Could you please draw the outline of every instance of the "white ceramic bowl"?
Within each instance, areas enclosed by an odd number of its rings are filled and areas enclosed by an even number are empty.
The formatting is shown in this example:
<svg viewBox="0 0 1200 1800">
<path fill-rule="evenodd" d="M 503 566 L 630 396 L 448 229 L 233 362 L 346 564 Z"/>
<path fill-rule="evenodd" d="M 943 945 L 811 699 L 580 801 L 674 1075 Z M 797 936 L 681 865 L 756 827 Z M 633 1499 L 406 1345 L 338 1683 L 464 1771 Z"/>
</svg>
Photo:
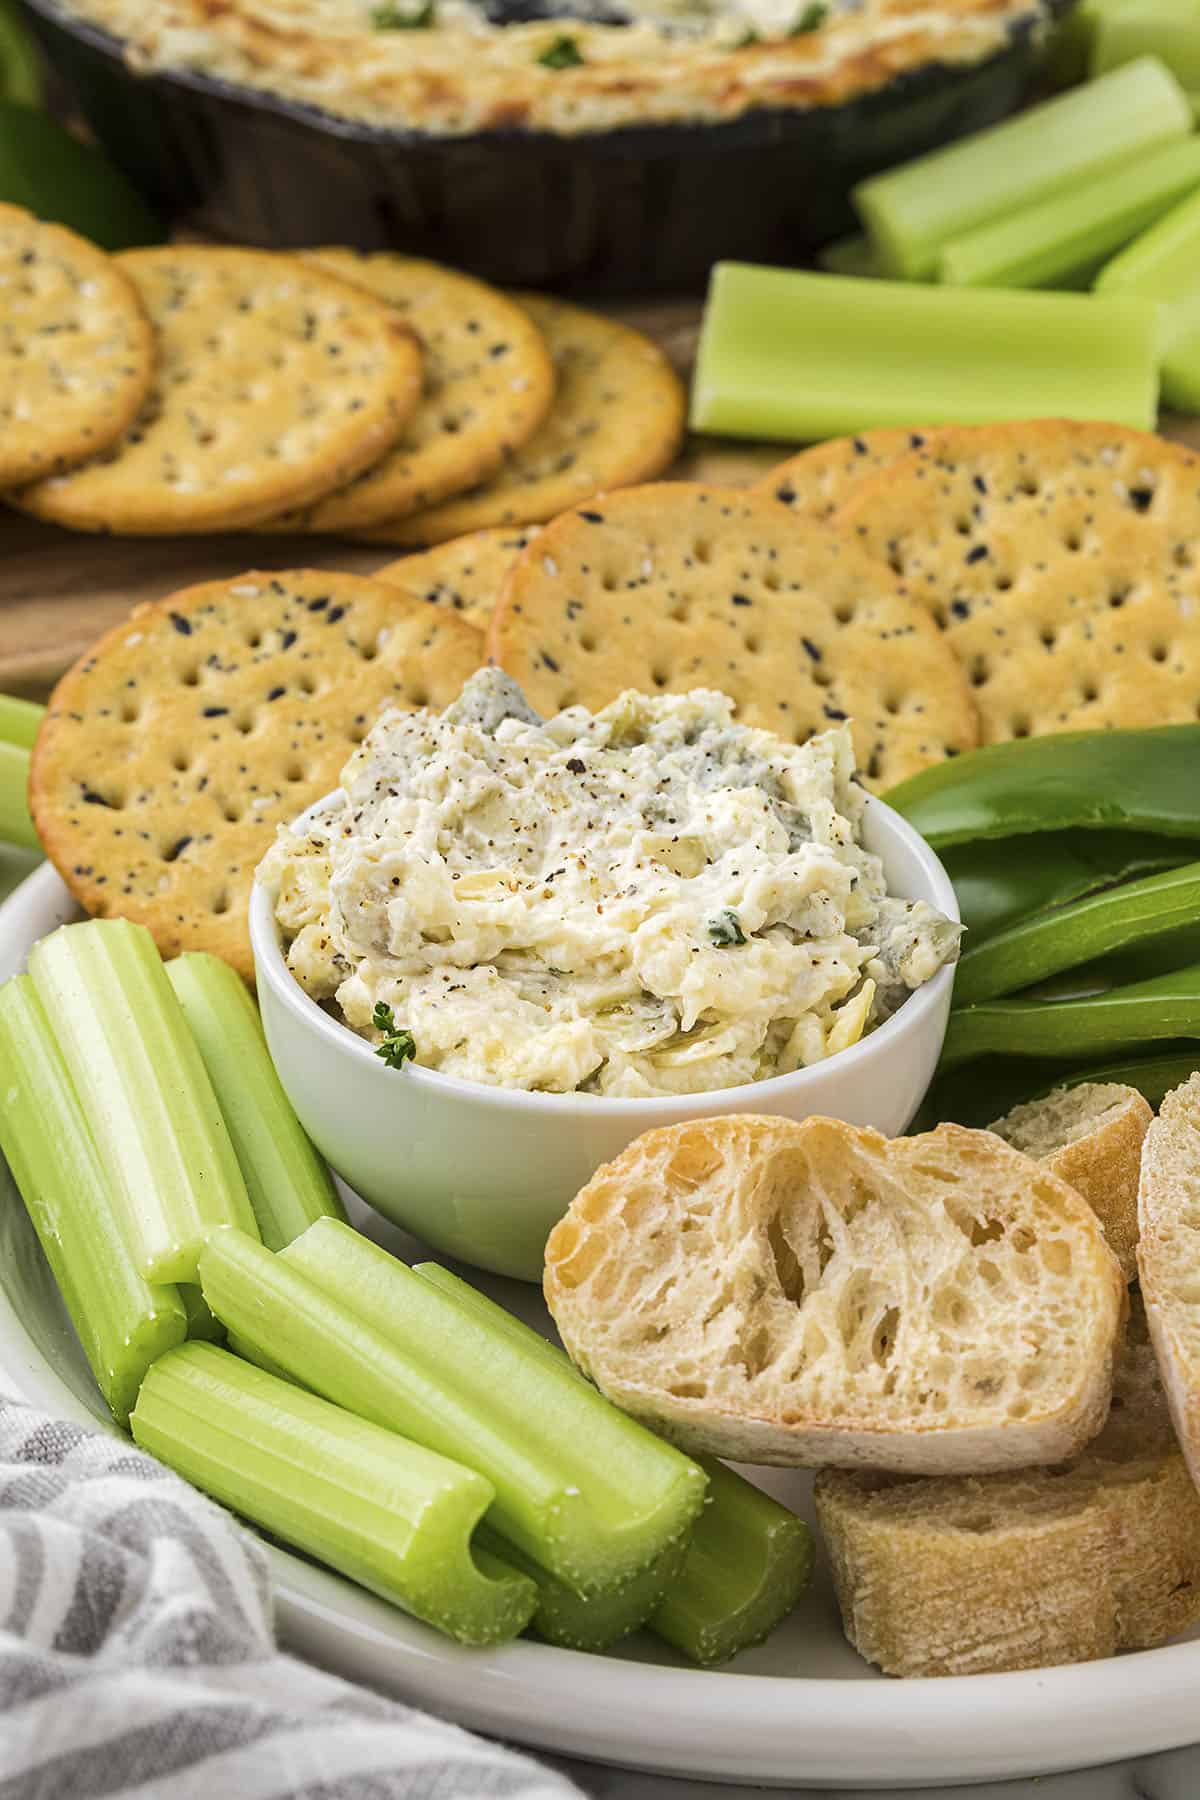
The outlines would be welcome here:
<svg viewBox="0 0 1200 1800">
<path fill-rule="evenodd" d="M 598 1168 L 648 1128 L 743 1110 L 791 1117 L 832 1116 L 893 1135 L 903 1130 L 920 1104 L 940 1055 L 950 1004 L 954 969 L 944 968 L 868 1038 L 820 1064 L 772 1079 L 697 1095 L 626 1100 L 577 1094 L 532 1093 L 473 1083 L 408 1064 L 399 1072 L 384 1065 L 367 1042 L 323 1011 L 302 989 L 285 965 L 271 891 L 259 882 L 252 893 L 249 918 L 263 1024 L 280 1079 L 302 1123 L 333 1169 L 380 1213 L 451 1256 L 501 1274 L 540 1281 L 545 1239 L 573 1197 Z M 889 890 L 905 898 L 924 899 L 955 920 L 959 916 L 952 884 L 936 855 L 908 823 L 879 800 L 869 799 L 864 817 L 863 842 L 882 859 Z M 328 796 L 303 816 L 315 816 L 331 802 Z"/>
</svg>

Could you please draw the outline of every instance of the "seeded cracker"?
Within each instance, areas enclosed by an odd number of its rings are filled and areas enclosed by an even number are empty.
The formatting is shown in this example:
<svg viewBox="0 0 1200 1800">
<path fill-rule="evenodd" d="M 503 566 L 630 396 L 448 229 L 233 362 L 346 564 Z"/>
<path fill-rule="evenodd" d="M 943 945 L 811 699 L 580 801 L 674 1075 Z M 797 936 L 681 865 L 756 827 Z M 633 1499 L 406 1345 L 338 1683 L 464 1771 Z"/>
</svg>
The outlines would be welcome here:
<svg viewBox="0 0 1200 1800">
<path fill-rule="evenodd" d="M 546 415 L 554 394 L 554 368 L 540 332 L 520 306 L 481 282 L 426 261 L 381 254 L 367 256 L 331 248 L 306 255 L 305 262 L 365 288 L 392 307 L 420 341 L 424 357 L 423 396 L 392 451 L 352 483 L 303 512 L 286 514 L 265 529 L 336 533 L 362 529 L 424 509 L 490 476 L 513 450 L 525 443 Z"/>
<path fill-rule="evenodd" d="M 721 690 L 734 699 L 738 721 L 799 741 L 850 718 L 861 769 L 870 785 L 884 789 L 930 763 L 976 744 L 977 729 L 966 680 L 929 619 L 894 579 L 841 534 L 804 532 L 776 501 L 760 495 L 681 482 L 625 490 L 555 519 L 519 557 L 498 603 L 489 638 L 490 656 L 522 685 L 534 707 L 544 714 L 577 702 L 596 710 L 626 688 L 683 693 L 700 686 Z"/>
<path fill-rule="evenodd" d="M 254 573 L 188 588 L 158 603 L 140 607 L 66 674 L 56 688 L 33 754 L 30 803 L 46 852 L 77 899 L 94 915 L 131 917 L 149 928 L 164 956 L 201 948 L 222 956 L 249 979 L 253 974 L 245 914 L 255 868 L 280 825 L 337 785 L 341 769 L 384 705 L 445 707 L 481 660 L 481 636 L 457 618 L 414 601 L 384 582 L 329 572 L 295 571 L 276 574 Z"/>
<path fill-rule="evenodd" d="M 423 601 L 457 611 L 467 622 L 486 632 L 500 591 L 518 555 L 539 532 L 537 526 L 521 531 L 497 530 L 483 531 L 453 539 L 430 550 L 398 559 L 377 571 L 377 579 L 392 582 Z"/>
<path fill-rule="evenodd" d="M 814 445 L 773 468 L 764 478 L 754 484 L 753 491 L 771 495 L 805 519 L 823 522 L 831 518 L 856 493 L 863 482 L 871 480 L 913 450 L 925 448 L 930 434 L 909 429 L 884 428 L 850 437 L 838 438 Z"/>
<path fill-rule="evenodd" d="M 160 369 L 133 427 L 109 450 L 72 473 L 20 490 L 13 503 L 39 517 L 76 529 L 154 535 L 236 528 L 316 498 L 348 480 L 391 447 L 419 399 L 420 351 L 394 313 L 366 293 L 296 260 L 268 252 L 171 246 L 123 253 L 114 261 L 134 282 L 159 333 Z"/>
<path fill-rule="evenodd" d="M 1160 438 L 1108 425 L 1046 421 L 994 427 L 941 429 L 926 449 L 913 452 L 857 493 L 837 521 L 872 554 L 892 567 L 936 621 L 970 677 L 984 743 L 1059 731 L 1194 721 L 1200 696 L 1200 457 Z"/>
<path fill-rule="evenodd" d="M 542 296 L 520 295 L 520 300 L 547 341 L 558 376 L 554 403 L 542 426 L 493 479 L 477 490 L 397 524 L 364 534 L 369 541 L 422 547 L 484 528 L 540 523 L 598 492 L 651 479 L 669 467 L 682 441 L 686 400 L 682 385 L 662 351 L 645 336 L 605 317 Z"/>
<path fill-rule="evenodd" d="M 131 281 L 102 251 L 67 229 L 41 222 L 21 208 L 0 204 L 0 486 L 12 486 L 79 463 L 119 438 L 141 405 L 153 378 L 156 356 L 153 330 Z"/>
</svg>

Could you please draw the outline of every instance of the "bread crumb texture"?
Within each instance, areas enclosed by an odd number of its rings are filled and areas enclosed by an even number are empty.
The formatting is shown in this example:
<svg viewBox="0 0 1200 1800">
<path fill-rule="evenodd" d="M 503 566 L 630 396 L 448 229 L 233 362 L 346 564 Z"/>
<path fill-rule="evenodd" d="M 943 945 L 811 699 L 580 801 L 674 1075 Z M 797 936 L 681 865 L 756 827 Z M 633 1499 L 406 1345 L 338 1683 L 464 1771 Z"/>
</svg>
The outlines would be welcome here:
<svg viewBox="0 0 1200 1800">
<path fill-rule="evenodd" d="M 1093 1212 L 1069 1185 L 992 1134 L 946 1124 L 923 1136 L 895 1140 L 838 1122 L 735 1115 L 651 1130 L 596 1173 L 551 1235 L 546 1250 L 546 1298 L 570 1354 L 610 1398 L 689 1449 L 763 1463 L 862 1466 L 910 1472 L 982 1472 L 1059 1461 L 1079 1450 L 1105 1421 L 1124 1300 L 1122 1277 Z"/>
<path fill-rule="evenodd" d="M 826 1540 L 846 1634 L 861 1654 L 893 1676 L 926 1676 L 983 1673 L 1083 1661 L 1162 1644 L 1200 1618 L 1200 1503 L 1176 1444 L 1143 1313 L 1135 1301 L 1107 1425 L 1081 1456 L 1063 1466 L 980 1478 L 908 1480 L 871 1473 L 822 1472 L 815 1483 L 818 1519 Z"/>
<path fill-rule="evenodd" d="M 1166 1097 L 1145 1139 L 1139 1195 L 1140 1236 L 1137 1255 L 1141 1289 L 1178 1437 L 1195 1482 L 1200 1486 L 1200 1071 Z"/>
<path fill-rule="evenodd" d="M 1083 1083 L 1071 1088 L 1061 1088 L 1037 1100 L 1016 1107 L 989 1127 L 1017 1149 L 1038 1159 L 1077 1190 L 1097 1214 L 1127 1282 L 1137 1278 L 1138 1195 L 1143 1143 L 1154 1114 L 1141 1092 L 1117 1083 Z"/>
</svg>

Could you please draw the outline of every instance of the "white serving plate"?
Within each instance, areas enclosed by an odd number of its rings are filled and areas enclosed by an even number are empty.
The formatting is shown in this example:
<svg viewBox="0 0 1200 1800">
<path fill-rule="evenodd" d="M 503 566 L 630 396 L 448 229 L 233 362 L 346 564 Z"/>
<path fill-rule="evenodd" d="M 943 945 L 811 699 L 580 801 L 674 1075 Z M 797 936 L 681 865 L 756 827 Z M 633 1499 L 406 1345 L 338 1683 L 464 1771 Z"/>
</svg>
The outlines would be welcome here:
<svg viewBox="0 0 1200 1800">
<path fill-rule="evenodd" d="M 383 1602 L 297 1556 L 272 1547 L 281 1637 L 290 1650 L 316 1663 L 481 1730 L 540 1749 L 661 1773 L 796 1788 L 926 1787 L 1056 1772 L 1142 1755 L 1195 1742 L 1200 1671 L 1200 1631 L 1172 1646 L 1092 1664 L 1012 1674 L 901 1682 L 877 1678 L 844 1643 L 824 1566 L 799 1609 L 771 1640 L 717 1673 L 681 1667 L 653 1639 L 637 1637 L 602 1657 L 521 1641 L 498 1650 L 463 1650 Z M 12 1394 L 60 1415 L 111 1427 L 18 1197 L 0 1163 L 0 1380 Z M 33 942 L 76 912 L 56 873 L 45 865 L 0 906 L 0 980 L 20 969 Z M 536 1289 L 466 1271 L 481 1286 L 534 1324 L 547 1324 Z M 811 1519 L 808 1477 L 783 1471 L 747 1471 Z M 350 1199 L 356 1223 L 404 1254 L 417 1247 Z"/>
</svg>

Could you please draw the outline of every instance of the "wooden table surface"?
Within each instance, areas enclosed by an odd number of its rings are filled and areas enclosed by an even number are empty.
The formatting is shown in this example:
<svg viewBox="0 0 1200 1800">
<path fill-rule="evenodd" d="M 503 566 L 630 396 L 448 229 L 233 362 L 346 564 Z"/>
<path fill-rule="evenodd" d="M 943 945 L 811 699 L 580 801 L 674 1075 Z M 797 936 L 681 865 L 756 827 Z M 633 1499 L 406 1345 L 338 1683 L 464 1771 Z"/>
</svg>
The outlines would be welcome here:
<svg viewBox="0 0 1200 1800">
<path fill-rule="evenodd" d="M 395 557 L 392 552 L 331 539 L 257 537 L 233 535 L 171 539 L 111 538 L 66 532 L 10 512 L 0 514 L 0 689 L 42 699 L 59 675 L 102 633 L 124 618 L 137 602 L 159 599 L 192 583 L 232 575 L 249 568 L 322 567 L 367 574 Z M 788 446 L 693 438 L 673 472 L 680 477 L 739 485 L 754 479 L 788 454 Z M 683 375 L 690 373 L 699 321 L 699 303 L 681 300 L 613 309 L 628 322 L 648 331 L 661 343 Z M 1165 420 L 1166 434 L 1200 449 L 1200 420 Z"/>
</svg>

